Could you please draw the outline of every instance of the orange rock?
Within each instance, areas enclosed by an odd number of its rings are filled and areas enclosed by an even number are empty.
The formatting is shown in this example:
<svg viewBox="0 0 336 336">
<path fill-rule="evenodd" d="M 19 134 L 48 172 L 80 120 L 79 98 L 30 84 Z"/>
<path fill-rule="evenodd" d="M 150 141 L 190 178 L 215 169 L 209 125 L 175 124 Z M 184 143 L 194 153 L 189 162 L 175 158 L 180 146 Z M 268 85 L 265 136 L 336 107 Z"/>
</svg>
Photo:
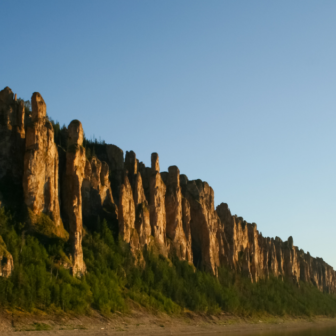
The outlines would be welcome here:
<svg viewBox="0 0 336 336">
<path fill-rule="evenodd" d="M 165 198 L 166 218 L 166 232 L 167 236 L 170 240 L 170 246 L 169 246 L 172 255 L 176 255 L 180 260 L 186 260 L 192 263 L 192 258 L 191 241 L 187 241 L 185 233 L 183 227 L 182 194 L 180 184 L 180 171 L 176 166 L 172 166 L 168 168 L 169 173 L 167 180 L 167 186 Z M 187 205 L 185 204 L 185 216 L 189 216 L 186 212 L 191 208 L 186 209 Z M 190 222 L 185 225 L 190 226 Z"/>
<path fill-rule="evenodd" d="M 83 276 L 86 272 L 86 267 L 83 258 L 82 243 L 83 231 L 82 208 L 82 192 L 81 194 L 82 185 L 85 174 L 86 163 L 85 150 L 82 145 L 83 141 L 83 130 L 81 122 L 74 120 L 68 125 L 68 146 L 66 154 L 66 165 L 63 180 L 63 204 L 65 221 L 69 228 L 70 240 L 72 247 L 72 252 L 73 262 L 72 271 L 75 276 Z"/>
<path fill-rule="evenodd" d="M 46 116 L 46 105 L 41 95 L 35 92 L 32 97 L 32 122 L 27 126 L 26 137 L 26 148 L 24 156 L 24 164 L 23 185 L 25 205 L 28 207 L 30 220 L 32 227 L 40 233 L 52 237 L 58 237 L 63 239 L 67 239 L 68 235 L 64 228 L 60 215 L 59 196 L 59 164 L 57 147 L 54 141 L 54 133 L 52 124 L 48 120 Z"/>
</svg>

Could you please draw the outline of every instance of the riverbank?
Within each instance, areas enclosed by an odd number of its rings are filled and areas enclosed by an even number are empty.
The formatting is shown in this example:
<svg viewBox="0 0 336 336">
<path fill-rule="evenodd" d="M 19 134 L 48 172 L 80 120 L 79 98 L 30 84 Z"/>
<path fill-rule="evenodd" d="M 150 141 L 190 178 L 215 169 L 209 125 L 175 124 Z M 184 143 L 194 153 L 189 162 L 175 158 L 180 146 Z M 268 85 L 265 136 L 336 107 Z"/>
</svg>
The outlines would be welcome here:
<svg viewBox="0 0 336 336">
<path fill-rule="evenodd" d="M 224 313 L 217 315 L 202 315 L 189 312 L 185 312 L 178 316 L 170 316 L 166 314 L 150 314 L 144 311 L 138 311 L 134 310 L 128 314 L 117 313 L 107 317 L 94 312 L 89 316 L 79 316 L 72 314 L 57 313 L 51 316 L 38 310 L 32 314 L 21 311 L 16 311 L 12 313 L 8 311 L 2 311 L 0 319 L 0 332 L 2 336 L 17 334 L 34 336 L 57 335 L 61 336 L 72 335 L 83 335 L 87 336 L 100 335 L 135 335 L 139 336 L 144 335 L 175 335 L 225 333 L 247 335 L 256 331 L 297 330 L 311 328 L 309 327 L 320 328 L 330 326 L 336 326 L 336 318 L 331 318 L 320 316 L 312 318 L 275 317 L 266 315 L 262 317 L 246 318 Z"/>
</svg>

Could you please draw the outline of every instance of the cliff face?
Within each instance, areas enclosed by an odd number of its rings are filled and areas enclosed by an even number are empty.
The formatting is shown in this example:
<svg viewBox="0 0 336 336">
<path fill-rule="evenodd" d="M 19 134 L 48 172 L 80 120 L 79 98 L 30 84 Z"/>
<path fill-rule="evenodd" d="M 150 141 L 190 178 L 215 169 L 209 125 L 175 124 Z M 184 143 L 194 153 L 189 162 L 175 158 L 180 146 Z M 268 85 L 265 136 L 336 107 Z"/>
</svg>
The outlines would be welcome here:
<svg viewBox="0 0 336 336">
<path fill-rule="evenodd" d="M 214 208 L 214 193 L 212 188 L 207 183 L 200 180 L 196 180 L 192 181 L 187 181 L 183 188 L 183 196 L 187 199 L 190 206 L 190 223 L 192 240 L 193 258 L 195 265 L 203 268 L 213 274 L 217 274 L 217 269 L 220 265 L 219 254 L 219 243 L 217 239 L 217 232 L 221 224 L 218 216 Z"/>
<path fill-rule="evenodd" d="M 150 243 L 151 231 L 150 219 L 149 206 L 144 191 L 141 174 L 138 172 L 136 176 L 134 188 L 134 198 L 136 213 L 135 227 L 138 233 L 141 246 L 144 247 Z"/>
<path fill-rule="evenodd" d="M 23 158 L 24 158 L 25 142 L 25 107 L 23 101 L 18 101 L 10 88 L 7 87 L 0 92 L 0 201 L 2 200 L 4 204 L 21 202 L 22 194 Z M 15 192 L 19 189 L 19 193 Z"/>
<path fill-rule="evenodd" d="M 113 220 L 117 220 L 118 214 L 118 210 L 113 198 L 112 191 L 109 179 L 109 167 L 106 162 L 102 162 L 94 156 L 90 161 L 86 159 L 85 169 L 85 173 L 82 185 L 83 214 L 84 220 L 86 220 L 88 226 L 96 223 L 98 217 L 108 215 L 109 219 Z"/>
<path fill-rule="evenodd" d="M 31 227 L 39 233 L 49 237 L 67 239 L 68 233 L 64 230 L 63 221 L 70 234 L 69 243 L 72 249 L 72 271 L 75 276 L 82 276 L 86 271 L 82 249 L 83 221 L 89 227 L 96 224 L 101 216 L 109 220 L 109 225 L 116 225 L 119 229 L 119 237 L 128 244 L 138 266 L 144 265 L 142 250 L 152 249 L 166 257 L 177 257 L 216 275 L 219 267 L 225 266 L 248 277 L 254 282 L 273 276 L 290 279 L 297 284 L 302 281 L 314 284 L 321 291 L 332 293 L 336 292 L 336 274 L 332 267 L 319 258 L 314 258 L 295 247 L 291 236 L 284 242 L 279 238 L 263 237 L 254 223 L 247 223 L 243 218 L 231 214 L 228 204 L 222 203 L 214 208 L 214 191 L 207 183 L 200 180 L 189 181 L 176 166 L 169 167 L 168 172 L 160 172 L 159 157 L 157 153 L 151 154 L 151 167 L 147 167 L 137 159 L 134 151 L 127 151 L 125 157 L 123 151 L 114 145 L 88 143 L 94 155 L 88 161 L 83 144 L 83 129 L 81 123 L 75 119 L 61 134 L 61 146 L 57 147 L 54 141 L 54 130 L 46 115 L 46 104 L 39 93 L 34 93 L 31 101 L 32 113 L 27 113 L 23 101 L 18 101 L 10 89 L 6 88 L 0 92 L 0 192 L 21 188 L 25 204 L 28 210 Z M 14 266 L 12 258 L 0 236 L 0 276 L 9 276 Z M 0 203 L 2 198 L 11 196 L 0 194 Z"/>
<path fill-rule="evenodd" d="M 169 173 L 167 180 L 167 186 L 165 198 L 166 218 L 166 234 L 170 241 L 170 245 L 169 247 L 172 255 L 176 255 L 181 260 L 186 260 L 192 263 L 192 254 L 191 245 L 189 241 L 190 237 L 186 238 L 186 234 L 183 228 L 182 193 L 180 185 L 180 171 L 175 165 L 168 168 Z M 186 217 L 186 231 L 190 236 L 190 222 Z M 185 204 L 185 217 L 188 216 L 187 212 L 189 209 L 189 217 L 190 215 L 190 206 Z"/>
<path fill-rule="evenodd" d="M 66 165 L 63 180 L 63 194 L 62 201 L 64 209 L 64 220 L 69 230 L 72 250 L 72 271 L 75 276 L 80 276 L 86 273 L 86 267 L 83 259 L 82 242 L 83 231 L 82 210 L 82 184 L 85 174 L 86 161 L 85 150 L 82 146 L 83 142 L 83 131 L 82 124 L 77 120 L 73 120 L 68 127 L 68 146 L 66 154 Z"/>
<path fill-rule="evenodd" d="M 153 153 L 151 157 L 151 173 L 149 185 L 150 201 L 150 220 L 152 229 L 152 233 L 154 237 L 155 242 L 158 247 L 163 255 L 167 256 L 166 239 L 166 212 L 165 203 L 166 187 L 163 181 L 159 172 L 159 159 L 157 153 Z"/>
<path fill-rule="evenodd" d="M 46 105 L 42 97 L 39 93 L 34 93 L 31 100 L 32 108 L 32 116 L 30 121 L 27 126 L 24 160 L 23 186 L 25 203 L 28 209 L 30 221 L 35 230 L 48 236 L 53 237 L 68 238 L 68 234 L 64 229 L 60 214 L 59 197 L 59 183 L 58 179 L 59 173 L 59 164 L 57 147 L 54 142 L 54 132 L 52 124 L 46 119 Z"/>
</svg>

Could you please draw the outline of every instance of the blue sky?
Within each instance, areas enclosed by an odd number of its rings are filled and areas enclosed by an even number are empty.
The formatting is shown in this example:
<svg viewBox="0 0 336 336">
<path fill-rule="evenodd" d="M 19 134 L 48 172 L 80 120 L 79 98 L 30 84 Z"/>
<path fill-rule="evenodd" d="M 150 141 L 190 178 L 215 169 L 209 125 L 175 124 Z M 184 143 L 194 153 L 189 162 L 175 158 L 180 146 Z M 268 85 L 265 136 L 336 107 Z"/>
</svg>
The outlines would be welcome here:
<svg viewBox="0 0 336 336">
<path fill-rule="evenodd" d="M 29 99 L 34 91 L 39 91 L 46 101 L 48 114 L 54 119 L 67 126 L 72 119 L 81 119 L 87 137 L 96 136 L 125 150 L 134 150 L 140 160 L 149 166 L 151 152 L 159 152 L 161 169 L 166 171 L 169 165 L 176 165 L 191 179 L 203 179 L 215 189 L 215 203 L 227 202 L 231 211 L 258 225 L 264 236 L 294 237 L 294 244 L 336 267 L 335 239 L 336 235 L 336 158 L 335 154 L 336 132 L 336 1 L 221 1 L 174 0 L 164 1 L 32 1 L 2 1 L 0 26 L 1 42 L 0 65 L 0 88 L 8 86 L 22 98 Z"/>
</svg>

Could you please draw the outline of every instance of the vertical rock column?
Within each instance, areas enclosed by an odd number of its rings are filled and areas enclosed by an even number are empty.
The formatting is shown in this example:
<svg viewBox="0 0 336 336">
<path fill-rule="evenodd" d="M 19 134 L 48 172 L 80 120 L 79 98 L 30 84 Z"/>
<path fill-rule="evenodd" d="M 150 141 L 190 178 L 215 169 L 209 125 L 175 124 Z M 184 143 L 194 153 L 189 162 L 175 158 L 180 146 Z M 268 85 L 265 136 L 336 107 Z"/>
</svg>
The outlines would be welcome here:
<svg viewBox="0 0 336 336">
<path fill-rule="evenodd" d="M 258 237 L 257 225 L 254 223 L 250 224 L 248 223 L 247 225 L 249 241 L 249 245 L 250 265 L 250 272 L 252 276 L 253 282 L 257 282 L 262 274 L 262 265 L 260 265 L 260 250 L 259 246 Z"/>
<path fill-rule="evenodd" d="M 152 234 L 159 249 L 161 254 L 167 256 L 166 245 L 166 216 L 165 201 L 166 187 L 163 181 L 159 172 L 160 169 L 159 164 L 159 158 L 157 153 L 152 153 L 151 158 L 151 168 L 152 170 L 150 178 L 150 218 L 152 230 Z"/>
<path fill-rule="evenodd" d="M 289 236 L 288 241 L 284 243 L 284 267 L 285 275 L 293 280 L 293 282 L 298 283 L 300 278 L 300 262 L 298 256 L 298 248 L 293 245 L 293 238 Z"/>
<path fill-rule="evenodd" d="M 59 164 L 57 147 L 54 141 L 54 133 L 52 124 L 48 120 L 46 116 L 46 105 L 42 97 L 39 93 L 35 92 L 32 97 L 31 101 L 32 107 L 32 118 L 31 123 L 27 126 L 26 139 L 26 148 L 24 158 L 24 170 L 23 181 L 24 199 L 29 211 L 29 218 L 33 228 L 42 234 L 52 237 L 59 237 L 67 240 L 68 236 L 64 229 L 60 215 L 59 196 L 59 177 L 58 170 Z M 41 218 L 46 215 L 51 219 L 49 221 L 46 217 Z"/>
<path fill-rule="evenodd" d="M 183 228 L 186 238 L 187 247 L 186 248 L 186 260 L 187 260 L 191 263 L 193 263 L 192 241 L 191 229 L 190 224 L 191 219 L 190 210 L 190 205 L 187 199 L 183 197 L 182 200 L 182 218 Z"/>
<path fill-rule="evenodd" d="M 166 232 L 167 236 L 171 241 L 170 245 L 170 249 L 172 254 L 177 256 L 181 260 L 186 260 L 192 263 L 192 259 L 190 256 L 192 255 L 191 246 L 187 242 L 186 236 L 183 227 L 182 197 L 181 189 L 180 184 L 180 172 L 177 166 L 172 166 L 168 168 L 169 172 L 167 182 L 167 187 L 165 199 L 166 217 Z"/>
<path fill-rule="evenodd" d="M 127 175 L 125 171 L 124 177 L 124 181 L 120 188 L 119 205 L 118 217 L 119 227 L 119 234 L 122 239 L 127 243 L 129 243 L 131 252 L 135 260 L 134 261 L 136 265 L 143 266 L 145 263 L 142 252 L 142 245 L 139 236 L 138 232 L 135 228 L 135 222 L 136 216 L 135 207 L 132 188 Z"/>
<path fill-rule="evenodd" d="M 126 243 L 130 243 L 131 239 L 132 233 L 135 227 L 135 207 L 133 197 L 132 187 L 131 186 L 127 175 L 125 174 L 123 183 L 120 188 L 118 219 L 119 225 L 119 234 Z"/>
<path fill-rule="evenodd" d="M 148 203 L 146 199 L 143 187 L 142 180 L 140 172 L 138 172 L 135 179 L 134 192 L 134 199 L 136 211 L 136 216 L 135 227 L 138 233 L 139 237 L 140 243 L 142 247 L 150 243 L 150 239 L 151 233 L 150 216 Z"/>
<path fill-rule="evenodd" d="M 23 101 L 18 102 L 14 97 L 12 90 L 8 87 L 7 87 L 0 91 L 0 180 L 5 177 L 8 183 L 9 178 L 17 185 L 22 185 L 23 165 L 23 159 L 25 147 L 24 143 L 25 139 L 25 109 Z"/>
<path fill-rule="evenodd" d="M 188 181 L 187 185 L 184 189 L 185 196 L 190 204 L 191 223 L 190 221 L 192 239 L 193 257 L 194 263 L 215 275 L 217 274 L 217 269 L 220 265 L 219 258 L 219 247 L 217 237 L 217 232 L 220 224 L 220 220 L 214 208 L 214 193 L 212 188 L 207 183 L 200 180 L 196 180 L 192 181 Z"/>
<path fill-rule="evenodd" d="M 85 174 L 86 159 L 85 154 L 85 150 L 82 145 L 83 141 L 83 130 L 81 122 L 74 120 L 68 125 L 68 146 L 66 156 L 66 166 L 63 181 L 63 203 L 65 219 L 69 228 L 70 239 L 72 250 L 73 264 L 72 271 L 74 276 L 82 276 L 86 271 L 86 267 L 83 259 L 82 240 L 83 231 L 82 212 L 82 193 L 81 195 L 82 184 Z"/>
</svg>

